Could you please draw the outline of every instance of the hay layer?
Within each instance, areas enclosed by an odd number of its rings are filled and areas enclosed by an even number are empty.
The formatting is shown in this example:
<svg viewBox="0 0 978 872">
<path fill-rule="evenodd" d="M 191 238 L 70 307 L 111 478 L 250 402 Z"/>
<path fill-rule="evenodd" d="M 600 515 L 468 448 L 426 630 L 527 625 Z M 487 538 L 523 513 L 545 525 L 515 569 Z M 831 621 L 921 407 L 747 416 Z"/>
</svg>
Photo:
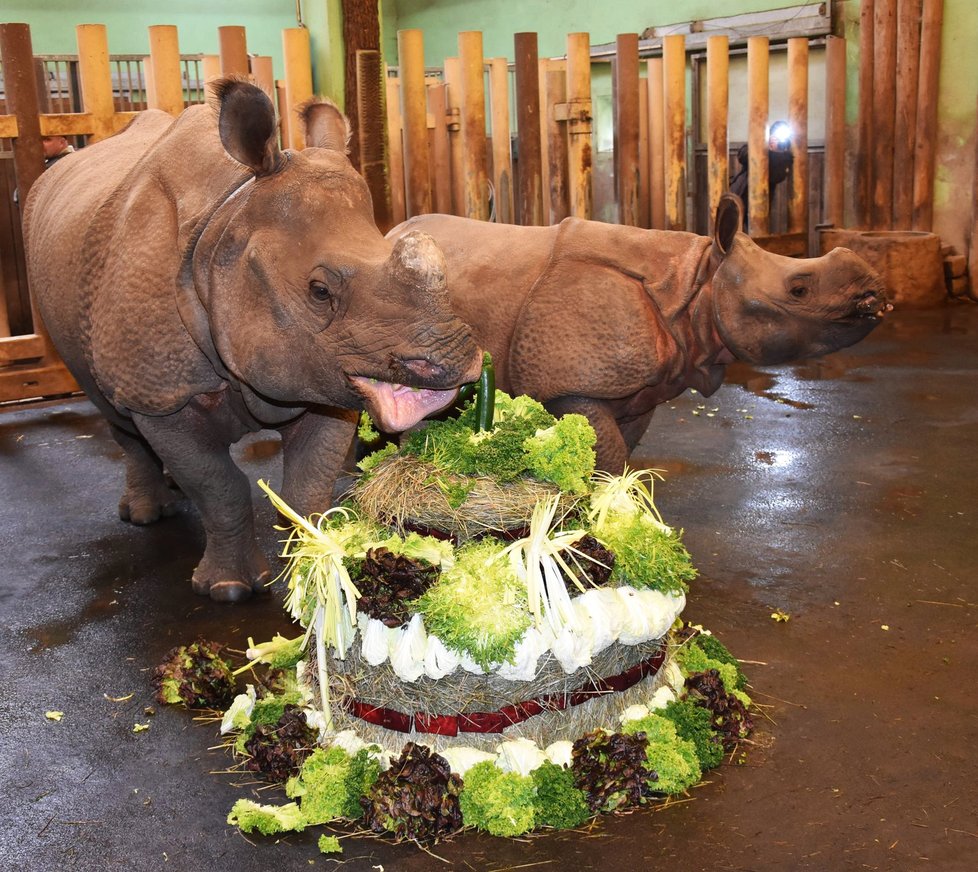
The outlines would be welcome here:
<svg viewBox="0 0 978 872">
<path fill-rule="evenodd" d="M 556 486 L 529 479 L 501 483 L 487 477 L 453 475 L 413 456 L 395 455 L 379 464 L 355 484 L 350 494 L 365 514 L 379 523 L 392 526 L 402 533 L 410 530 L 435 531 L 463 542 L 488 532 L 502 532 L 518 530 L 528 527 L 534 506 L 541 500 L 561 494 L 560 512 L 568 510 L 576 501 L 576 497 L 561 492 Z M 469 491 L 459 506 L 453 506 L 452 495 L 463 493 Z"/>
</svg>

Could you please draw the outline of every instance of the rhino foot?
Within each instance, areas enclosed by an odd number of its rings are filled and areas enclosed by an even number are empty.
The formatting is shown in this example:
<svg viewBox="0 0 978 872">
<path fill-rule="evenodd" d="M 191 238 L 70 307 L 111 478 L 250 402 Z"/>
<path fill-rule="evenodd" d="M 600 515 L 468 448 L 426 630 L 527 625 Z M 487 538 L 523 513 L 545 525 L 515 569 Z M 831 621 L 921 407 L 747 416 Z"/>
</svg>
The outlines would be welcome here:
<svg viewBox="0 0 978 872">
<path fill-rule="evenodd" d="M 118 509 L 120 518 L 124 521 L 138 525 L 146 525 L 157 522 L 160 518 L 172 516 L 177 513 L 181 495 L 162 484 L 158 487 L 137 491 L 128 487 L 120 500 Z"/>
</svg>

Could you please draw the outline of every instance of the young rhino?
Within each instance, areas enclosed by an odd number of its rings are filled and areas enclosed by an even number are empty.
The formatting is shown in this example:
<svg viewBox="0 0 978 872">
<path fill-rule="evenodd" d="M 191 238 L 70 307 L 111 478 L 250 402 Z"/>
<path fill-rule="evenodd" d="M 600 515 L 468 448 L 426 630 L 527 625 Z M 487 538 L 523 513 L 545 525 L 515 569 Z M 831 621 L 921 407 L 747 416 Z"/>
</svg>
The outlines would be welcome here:
<svg viewBox="0 0 978 872">
<path fill-rule="evenodd" d="M 538 399 L 554 414 L 586 414 L 597 434 L 597 468 L 620 474 L 630 453 L 644 433 L 656 406 L 693 387 L 707 397 L 721 385 L 726 365 L 737 359 L 767 365 L 821 355 L 853 344 L 868 334 L 890 308 L 879 276 L 851 251 L 839 248 L 820 258 L 800 260 L 767 253 L 740 231 L 742 215 L 738 198 L 726 194 L 719 203 L 713 238 L 682 232 L 655 231 L 569 218 L 553 227 L 519 227 L 437 215 L 417 217 L 391 230 L 391 239 L 422 229 L 433 236 L 446 255 L 453 310 L 472 327 L 478 342 L 493 354 L 498 388 Z"/>
<path fill-rule="evenodd" d="M 429 236 L 413 231 L 392 244 L 375 227 L 367 188 L 346 157 L 346 120 L 330 103 L 312 103 L 304 112 L 308 148 L 300 152 L 279 151 L 273 106 L 262 90 L 228 79 L 216 85 L 218 112 L 208 105 L 189 108 L 175 120 L 161 111 L 142 113 L 125 131 L 61 161 L 39 179 L 30 194 L 25 219 L 31 286 L 45 325 L 73 375 L 106 417 L 126 456 L 126 488 L 119 507 L 122 518 L 142 525 L 174 512 L 174 497 L 164 480 L 163 465 L 200 510 L 208 541 L 193 577 L 193 590 L 219 601 L 243 600 L 269 579 L 268 563 L 255 542 L 249 482 L 230 457 L 229 446 L 250 431 L 274 427 L 282 434 L 284 469 L 283 497 L 304 515 L 327 508 L 362 407 L 386 430 L 402 430 L 453 401 L 457 386 L 478 376 L 482 356 L 469 331 L 449 310 L 443 257 Z"/>
</svg>

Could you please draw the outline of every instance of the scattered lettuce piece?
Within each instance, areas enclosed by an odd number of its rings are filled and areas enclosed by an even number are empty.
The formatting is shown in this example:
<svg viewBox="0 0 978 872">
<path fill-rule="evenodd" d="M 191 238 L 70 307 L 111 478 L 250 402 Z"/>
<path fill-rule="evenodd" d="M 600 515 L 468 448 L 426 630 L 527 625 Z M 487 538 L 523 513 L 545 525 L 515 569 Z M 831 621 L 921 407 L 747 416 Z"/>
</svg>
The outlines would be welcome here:
<svg viewBox="0 0 978 872">
<path fill-rule="evenodd" d="M 321 835 L 317 844 L 320 852 L 324 854 L 335 853 L 342 853 L 343 849 L 339 841 L 338 837 L 334 836 Z"/>
<path fill-rule="evenodd" d="M 535 790 L 533 778 L 512 772 L 502 772 L 490 761 L 484 761 L 470 768 L 466 773 L 460 798 L 461 811 L 464 823 L 498 836 L 510 837 L 519 835 L 533 829 L 535 822 Z"/>
<path fill-rule="evenodd" d="M 279 806 L 259 804 L 247 799 L 240 799 L 235 802 L 227 818 L 227 824 L 237 825 L 242 832 L 249 833 L 256 830 L 264 835 L 273 835 L 281 832 L 302 831 L 307 823 L 298 805 L 294 802 Z"/>
</svg>

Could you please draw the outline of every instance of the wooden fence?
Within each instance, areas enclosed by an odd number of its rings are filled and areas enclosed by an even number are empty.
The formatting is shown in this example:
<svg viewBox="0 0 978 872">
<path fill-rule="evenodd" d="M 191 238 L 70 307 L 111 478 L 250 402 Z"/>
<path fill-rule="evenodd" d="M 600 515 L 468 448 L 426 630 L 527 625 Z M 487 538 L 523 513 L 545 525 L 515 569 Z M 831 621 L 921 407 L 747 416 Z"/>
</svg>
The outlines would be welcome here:
<svg viewBox="0 0 978 872">
<path fill-rule="evenodd" d="M 3 74 L 3 98 L 0 102 L 0 142 L 9 141 L 11 154 L 0 155 L 0 373 L 0 402 L 75 392 L 78 386 L 60 361 L 32 305 L 27 284 L 18 202 L 24 203 L 28 190 L 44 168 L 41 137 L 62 134 L 81 143 L 93 143 L 120 130 L 140 109 L 155 108 L 177 115 L 188 104 L 204 100 L 204 83 L 222 75 L 246 75 L 278 99 L 283 147 L 303 147 L 293 110 L 313 94 L 308 30 L 298 27 L 283 31 L 285 79 L 277 82 L 273 77 L 271 58 L 248 55 L 244 27 L 218 27 L 218 54 L 180 57 L 177 27 L 163 25 L 150 27 L 148 56 L 109 56 L 107 30 L 102 24 L 77 26 L 78 57 L 34 58 L 29 28 L 21 24 L 0 24 L 0 70 Z"/>
</svg>

